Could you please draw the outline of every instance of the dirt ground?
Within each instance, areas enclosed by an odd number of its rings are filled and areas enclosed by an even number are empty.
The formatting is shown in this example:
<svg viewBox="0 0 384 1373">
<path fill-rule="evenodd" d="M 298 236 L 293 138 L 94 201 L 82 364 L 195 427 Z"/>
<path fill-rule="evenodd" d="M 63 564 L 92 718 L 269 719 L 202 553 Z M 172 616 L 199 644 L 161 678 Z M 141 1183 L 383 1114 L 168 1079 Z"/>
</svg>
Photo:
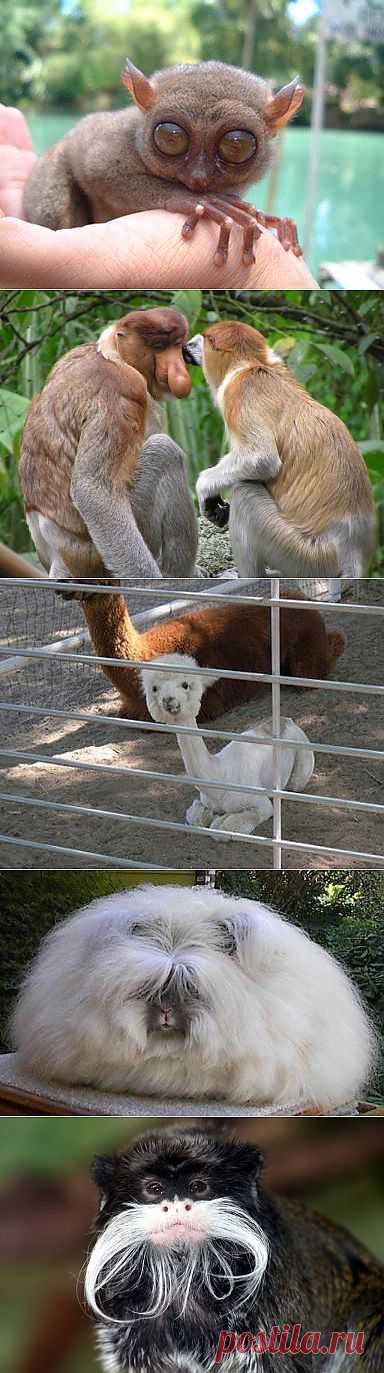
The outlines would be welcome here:
<svg viewBox="0 0 384 1373">
<path fill-rule="evenodd" d="M 103 717 L 117 714 L 117 695 L 97 667 L 71 662 L 63 656 L 0 676 L 0 702 L 15 706 L 46 706 L 44 718 L 17 711 L 0 712 L 1 747 L 57 756 L 58 761 L 49 767 L 39 762 L 3 759 L 0 787 L 12 799 L 0 801 L 0 835 L 73 849 L 73 854 L 50 853 L 0 842 L 0 866 L 7 869 L 107 867 L 121 860 L 173 868 L 270 868 L 273 864 L 272 850 L 257 842 L 218 842 L 211 837 L 145 827 L 140 817 L 183 822 L 186 808 L 197 794 L 191 786 L 129 775 L 129 768 L 185 773 L 175 738 L 131 729 L 116 718 L 111 725 Z M 283 837 L 306 844 L 305 850 L 283 852 L 284 868 L 382 867 L 383 815 L 342 809 L 336 797 L 384 804 L 384 762 L 318 755 L 309 791 L 336 799 L 324 805 L 282 802 Z M 337 693 L 333 690 L 282 688 L 282 712 L 293 717 L 315 742 L 383 749 L 384 697 L 374 694 Z M 38 647 L 84 627 L 77 603 L 60 601 L 51 591 L 0 588 L 0 643 Z M 339 615 L 336 607 L 322 607 L 328 626 L 344 627 L 348 640 L 347 649 L 337 666 L 336 679 L 381 685 L 383 681 L 382 617 L 358 614 L 357 602 L 384 609 L 384 583 L 365 581 L 343 598 L 354 605 L 351 615 Z M 267 685 L 253 701 L 212 724 L 214 728 L 243 729 L 271 714 L 270 689 Z M 127 768 L 125 776 L 66 768 L 59 760 Z M 324 845 L 373 854 L 369 860 L 316 853 L 311 846 Z M 116 812 L 113 816 L 88 816 L 60 811 L 60 803 Z M 89 721 L 58 720 L 50 717 L 50 708 L 88 712 Z M 57 811 L 38 809 L 38 800 L 57 803 Z M 34 806 L 17 805 L 16 796 L 32 797 Z M 163 587 L 153 600 L 165 602 L 170 590 Z M 262 828 L 263 837 L 272 835 L 272 821 Z M 144 609 L 139 596 L 131 609 Z M 95 856 L 79 857 L 79 849 Z M 135 816 L 133 823 L 122 817 Z"/>
</svg>

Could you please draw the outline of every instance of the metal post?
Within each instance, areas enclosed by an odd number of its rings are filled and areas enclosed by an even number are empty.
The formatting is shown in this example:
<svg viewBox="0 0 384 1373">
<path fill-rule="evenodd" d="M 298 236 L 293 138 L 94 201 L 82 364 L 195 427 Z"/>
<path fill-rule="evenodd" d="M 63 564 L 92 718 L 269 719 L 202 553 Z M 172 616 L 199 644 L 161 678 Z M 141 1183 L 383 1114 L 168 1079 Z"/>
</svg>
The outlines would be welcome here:
<svg viewBox="0 0 384 1373">
<path fill-rule="evenodd" d="M 323 0 L 319 21 L 318 39 L 316 49 L 312 111 L 311 128 L 310 160 L 308 174 L 304 232 L 303 243 L 304 256 L 307 257 L 309 252 L 316 205 L 317 186 L 320 158 L 320 141 L 323 124 L 326 65 L 328 27 L 327 22 L 328 0 Z"/>
<path fill-rule="evenodd" d="M 271 605 L 271 663 L 272 673 L 280 674 L 280 605 Z M 281 732 L 280 701 L 280 681 L 272 682 L 272 731 L 274 736 L 280 736 Z M 273 836 L 275 840 L 280 841 L 282 836 L 281 831 L 281 797 L 273 794 Z M 273 746 L 273 788 L 279 791 L 281 782 L 281 746 Z M 273 868 L 281 871 L 282 861 L 282 851 L 279 841 L 273 848 Z M 271 577 L 271 600 L 279 601 L 280 591 L 280 577 Z"/>
</svg>

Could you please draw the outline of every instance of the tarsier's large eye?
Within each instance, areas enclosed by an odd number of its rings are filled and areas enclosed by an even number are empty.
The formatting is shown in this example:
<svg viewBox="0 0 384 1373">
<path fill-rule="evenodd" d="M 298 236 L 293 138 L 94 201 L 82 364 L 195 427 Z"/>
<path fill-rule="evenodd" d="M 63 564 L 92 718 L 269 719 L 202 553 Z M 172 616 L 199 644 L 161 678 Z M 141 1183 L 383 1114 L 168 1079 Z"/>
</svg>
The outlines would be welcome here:
<svg viewBox="0 0 384 1373">
<path fill-rule="evenodd" d="M 153 131 L 153 136 L 154 142 L 159 151 L 169 156 L 179 156 L 186 152 L 189 146 L 189 137 L 186 131 L 183 127 L 171 122 L 163 122 L 156 125 Z"/>
<path fill-rule="evenodd" d="M 224 133 L 218 145 L 218 152 L 221 159 L 229 163 L 241 163 L 245 162 L 251 158 L 255 152 L 257 147 L 257 139 L 252 133 L 242 130 L 231 130 Z"/>
</svg>

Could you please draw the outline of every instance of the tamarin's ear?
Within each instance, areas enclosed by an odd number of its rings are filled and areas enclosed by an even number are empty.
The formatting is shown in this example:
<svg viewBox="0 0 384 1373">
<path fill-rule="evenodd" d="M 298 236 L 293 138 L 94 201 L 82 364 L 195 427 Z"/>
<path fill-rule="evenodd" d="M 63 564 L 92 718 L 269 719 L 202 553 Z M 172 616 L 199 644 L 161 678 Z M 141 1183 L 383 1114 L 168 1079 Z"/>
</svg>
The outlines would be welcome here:
<svg viewBox="0 0 384 1373">
<path fill-rule="evenodd" d="M 91 1176 L 99 1190 L 103 1198 L 109 1195 L 116 1173 L 118 1159 L 114 1154 L 109 1156 L 96 1156 L 92 1161 L 90 1169 Z"/>
<path fill-rule="evenodd" d="M 143 112 L 149 110 L 154 104 L 156 97 L 155 87 L 151 83 L 149 79 L 127 59 L 125 68 L 122 74 L 121 80 L 132 96 L 136 104 Z"/>
<path fill-rule="evenodd" d="M 272 134 L 274 134 L 289 121 L 301 106 L 305 92 L 304 88 L 296 77 L 288 84 L 282 88 L 268 101 L 264 114 L 267 124 Z"/>
</svg>

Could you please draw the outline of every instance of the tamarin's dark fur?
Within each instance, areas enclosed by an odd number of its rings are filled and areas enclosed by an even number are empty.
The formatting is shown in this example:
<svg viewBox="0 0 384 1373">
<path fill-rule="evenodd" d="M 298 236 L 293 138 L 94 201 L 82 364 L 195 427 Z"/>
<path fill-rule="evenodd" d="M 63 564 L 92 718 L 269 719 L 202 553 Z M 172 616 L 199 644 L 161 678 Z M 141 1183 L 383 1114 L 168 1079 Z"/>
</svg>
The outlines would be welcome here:
<svg viewBox="0 0 384 1373">
<path fill-rule="evenodd" d="M 248 264 L 254 260 L 253 246 L 260 233 L 257 222 L 274 226 L 284 247 L 300 255 L 295 226 L 291 220 L 265 216 L 240 200 L 244 189 L 261 178 L 271 163 L 273 136 L 299 109 L 305 92 L 296 78 L 273 96 L 268 83 L 251 73 L 217 62 L 180 65 L 157 72 L 149 80 L 128 61 L 122 79 L 136 103 L 130 109 L 88 115 L 36 163 L 25 186 L 23 210 L 26 219 L 55 230 L 104 221 L 135 212 L 163 209 L 188 215 L 181 233 L 189 239 L 201 217 L 211 219 L 220 227 L 215 259 L 218 266 L 226 261 L 232 223 L 238 223 L 243 228 L 243 261 Z"/>
<path fill-rule="evenodd" d="M 251 1373 L 306 1373 L 315 1369 L 323 1373 L 382 1373 L 384 1362 L 384 1268 L 348 1231 L 293 1201 L 270 1196 L 260 1179 L 262 1158 L 255 1146 L 192 1130 L 143 1135 L 126 1153 L 94 1161 L 93 1175 L 103 1197 L 96 1229 L 98 1239 L 87 1271 L 86 1290 L 91 1308 L 97 1307 L 102 1367 L 107 1371 L 125 1369 L 147 1373 L 202 1373 L 215 1368 L 214 1358 L 221 1332 L 271 1332 L 273 1327 L 300 1325 L 302 1332 L 321 1333 L 321 1347 L 328 1351 L 332 1332 L 364 1332 L 364 1353 L 346 1353 L 342 1339 L 337 1343 L 338 1354 L 304 1352 L 257 1355 L 252 1351 L 223 1360 L 222 1367 Z M 244 1246 L 244 1219 L 261 1236 L 264 1270 L 257 1292 L 247 1297 L 247 1279 L 254 1260 Z M 172 1256 L 168 1297 L 160 1314 L 145 1315 L 156 1294 L 156 1285 L 167 1250 Z M 231 1238 L 219 1238 L 220 1216 L 231 1203 L 234 1230 Z M 129 1263 L 124 1259 L 131 1240 L 122 1241 L 121 1224 L 127 1236 L 134 1225 L 145 1234 L 131 1250 Z M 190 1253 L 197 1255 L 183 1311 Z M 169 1237 L 177 1219 L 180 1237 L 173 1245 Z M 237 1278 L 231 1290 L 228 1272 Z M 119 1256 L 121 1266 L 111 1274 Z M 219 1265 L 224 1259 L 226 1279 Z"/>
</svg>

